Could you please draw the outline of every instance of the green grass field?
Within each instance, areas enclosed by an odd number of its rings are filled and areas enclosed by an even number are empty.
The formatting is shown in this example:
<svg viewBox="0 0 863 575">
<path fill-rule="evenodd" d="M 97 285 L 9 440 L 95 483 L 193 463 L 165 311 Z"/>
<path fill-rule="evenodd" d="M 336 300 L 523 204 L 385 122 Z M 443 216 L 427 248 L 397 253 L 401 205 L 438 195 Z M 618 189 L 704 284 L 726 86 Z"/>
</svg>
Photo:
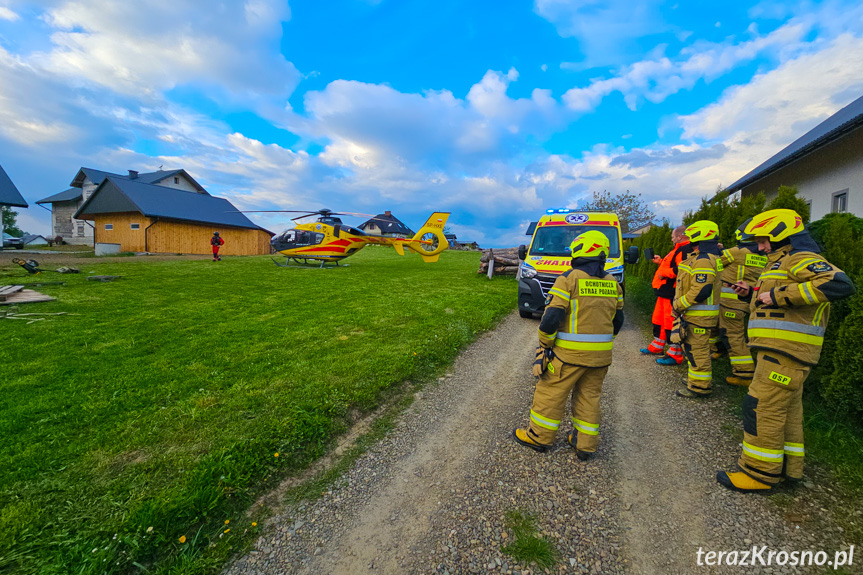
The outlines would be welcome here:
<svg viewBox="0 0 863 575">
<path fill-rule="evenodd" d="M 387 249 L 369 248 L 348 260 L 350 266 L 331 269 L 278 269 L 267 257 L 227 258 L 222 262 L 133 258 L 116 263 L 90 259 L 69 260 L 82 275 L 46 275 L 45 280 L 66 279 L 67 285 L 35 288 L 57 298 L 56 302 L 21 305 L 17 312 L 70 312 L 30 324 L 21 320 L 1 319 L 0 366 L 0 573 L 209 573 L 256 531 L 245 513 L 254 497 L 326 451 L 335 435 L 345 430 L 352 415 L 374 409 L 403 380 L 423 381 L 440 372 L 477 333 L 488 329 L 515 307 L 516 287 L 513 279 L 478 276 L 478 253 L 445 252 L 437 264 L 425 264 L 416 256 L 399 257 Z M 0 285 L 27 281 L 19 267 L 0 260 Z M 104 283 L 85 281 L 89 272 L 124 276 L 119 281 Z"/>
</svg>

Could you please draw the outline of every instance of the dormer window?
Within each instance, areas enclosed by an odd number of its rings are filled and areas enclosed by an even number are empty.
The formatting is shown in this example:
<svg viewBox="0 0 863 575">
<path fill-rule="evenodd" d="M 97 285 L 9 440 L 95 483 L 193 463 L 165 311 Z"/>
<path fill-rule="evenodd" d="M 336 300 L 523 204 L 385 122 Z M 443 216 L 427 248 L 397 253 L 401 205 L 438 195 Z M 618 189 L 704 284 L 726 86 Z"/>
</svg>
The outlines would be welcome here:
<svg viewBox="0 0 863 575">
<path fill-rule="evenodd" d="M 178 185 L 180 182 L 179 177 L 174 177 L 174 183 Z"/>
</svg>

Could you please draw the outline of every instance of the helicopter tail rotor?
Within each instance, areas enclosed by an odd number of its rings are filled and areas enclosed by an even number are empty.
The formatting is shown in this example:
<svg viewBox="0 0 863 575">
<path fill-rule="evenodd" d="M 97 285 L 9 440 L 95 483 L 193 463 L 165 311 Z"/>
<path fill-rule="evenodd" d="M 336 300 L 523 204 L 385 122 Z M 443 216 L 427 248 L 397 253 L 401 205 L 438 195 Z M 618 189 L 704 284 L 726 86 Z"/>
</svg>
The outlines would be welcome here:
<svg viewBox="0 0 863 575">
<path fill-rule="evenodd" d="M 448 243 L 444 235 L 443 230 L 450 213 L 440 212 L 435 212 L 431 216 L 407 245 L 410 250 L 420 255 L 424 261 L 429 263 L 437 261 L 440 253 L 448 248 Z"/>
</svg>

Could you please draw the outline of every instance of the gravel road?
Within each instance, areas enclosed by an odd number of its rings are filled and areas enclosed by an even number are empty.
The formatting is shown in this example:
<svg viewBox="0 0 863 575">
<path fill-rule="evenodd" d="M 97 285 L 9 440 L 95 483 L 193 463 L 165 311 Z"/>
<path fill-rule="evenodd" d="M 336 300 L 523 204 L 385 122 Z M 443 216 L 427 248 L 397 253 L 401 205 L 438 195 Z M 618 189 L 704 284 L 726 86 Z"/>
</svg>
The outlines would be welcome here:
<svg viewBox="0 0 863 575">
<path fill-rule="evenodd" d="M 512 315 L 466 350 L 444 379 L 425 387 L 386 438 L 357 461 L 349 473 L 319 500 L 285 508 L 272 518 L 252 552 L 237 559 L 223 572 L 227 575 L 313 574 L 610 573 L 658 574 L 695 573 L 826 573 L 826 567 L 697 567 L 697 551 L 740 551 L 763 545 L 776 550 L 824 550 L 830 555 L 849 546 L 840 527 L 831 525 L 827 509 L 837 498 L 821 481 L 809 480 L 798 491 L 769 496 L 733 494 L 714 483 L 716 469 L 731 469 L 739 451 L 738 422 L 730 413 L 719 386 L 715 397 L 701 402 L 674 397 L 682 375 L 680 369 L 661 367 L 637 351 L 644 344 L 641 330 L 629 322 L 616 340 L 614 362 L 605 381 L 600 446 L 595 458 L 581 463 L 564 440 L 569 430 L 563 426 L 552 451 L 542 455 L 515 444 L 509 436 L 514 427 L 525 424 L 535 381 L 530 372 L 538 322 Z M 536 515 L 541 533 L 559 552 L 559 564 L 548 570 L 516 562 L 500 549 L 515 537 L 506 527 L 505 513 L 514 509 Z M 863 550 L 854 563 L 863 564 Z M 856 564 L 849 572 L 862 571 Z"/>
</svg>

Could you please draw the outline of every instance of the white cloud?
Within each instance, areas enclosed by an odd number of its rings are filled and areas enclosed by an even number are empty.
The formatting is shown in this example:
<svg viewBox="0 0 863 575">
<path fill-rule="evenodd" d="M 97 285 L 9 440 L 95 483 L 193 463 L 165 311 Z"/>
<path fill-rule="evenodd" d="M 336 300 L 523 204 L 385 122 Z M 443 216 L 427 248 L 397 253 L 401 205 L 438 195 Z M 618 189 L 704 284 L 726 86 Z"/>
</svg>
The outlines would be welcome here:
<svg viewBox="0 0 863 575">
<path fill-rule="evenodd" d="M 19 18 L 18 14 L 13 11 L 9 8 L 4 6 L 0 6 L 0 20 L 17 21 Z"/>
<path fill-rule="evenodd" d="M 603 98 L 614 92 L 621 92 L 628 107 L 634 111 L 642 99 L 657 103 L 663 101 L 669 96 L 682 90 L 691 88 L 700 80 L 712 80 L 728 72 L 741 63 L 750 61 L 768 51 L 780 52 L 785 46 L 798 44 L 810 28 L 799 24 L 790 24 L 779 28 L 766 36 L 737 44 L 731 43 L 698 43 L 682 51 L 676 59 L 663 56 L 637 62 L 622 68 L 619 74 L 611 78 L 594 80 L 587 87 L 570 89 L 563 96 L 564 102 L 575 112 L 586 112 L 595 109 Z"/>
<path fill-rule="evenodd" d="M 280 54 L 281 22 L 291 17 L 286 1 L 266 0 L 228 1 L 210 4 L 205 9 L 195 0 L 151 0 L 144 8 L 136 2 L 80 0 L 63 2 L 47 11 L 44 19 L 55 31 L 51 37 L 55 49 L 33 57 L 33 61 L 45 69 L 84 84 L 97 84 L 123 94 L 134 96 L 155 95 L 179 85 L 191 84 L 215 86 L 235 98 L 253 99 L 263 96 L 287 97 L 299 81 L 299 72 Z"/>
<path fill-rule="evenodd" d="M 655 0 L 636 2 L 624 0 L 534 0 L 534 11 L 552 23 L 562 37 L 575 37 L 585 58 L 580 67 L 586 68 L 608 65 L 618 65 L 630 60 L 629 56 L 635 51 L 637 40 L 644 36 L 664 31 L 666 27 L 659 13 L 660 3 Z"/>
<path fill-rule="evenodd" d="M 620 67 L 614 76 L 592 80 L 587 86 L 573 88 L 564 93 L 563 100 L 574 112 L 582 113 L 593 111 L 605 97 L 614 92 L 622 94 L 628 107 L 634 111 L 643 100 L 657 103 L 682 90 L 691 89 L 700 79 L 709 82 L 729 72 L 741 64 L 765 57 L 780 63 L 793 59 L 805 53 L 815 53 L 824 48 L 825 38 L 836 38 L 844 33 L 863 34 L 863 5 L 846 3 L 837 0 L 817 6 L 813 11 L 802 13 L 766 35 L 760 35 L 754 22 L 745 32 L 751 37 L 743 42 L 733 37 L 719 43 L 698 41 L 683 49 L 675 56 L 669 56 L 660 51 L 652 57 Z M 562 63 L 562 69 L 574 69 L 572 63 Z M 573 4 L 554 0 L 558 4 Z"/>
</svg>

